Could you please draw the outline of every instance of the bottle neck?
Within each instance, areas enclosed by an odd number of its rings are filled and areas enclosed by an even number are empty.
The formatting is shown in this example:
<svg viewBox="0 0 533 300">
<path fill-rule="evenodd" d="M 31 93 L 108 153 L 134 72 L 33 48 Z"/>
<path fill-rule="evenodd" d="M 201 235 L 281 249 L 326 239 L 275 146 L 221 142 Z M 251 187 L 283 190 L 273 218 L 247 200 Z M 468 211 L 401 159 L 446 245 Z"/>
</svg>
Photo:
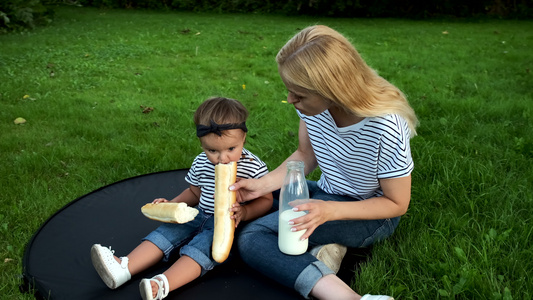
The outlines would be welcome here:
<svg viewBox="0 0 533 300">
<path fill-rule="evenodd" d="M 304 162 L 302 161 L 288 161 L 287 164 L 287 171 L 289 172 L 295 170 L 303 172 L 304 168 Z"/>
</svg>

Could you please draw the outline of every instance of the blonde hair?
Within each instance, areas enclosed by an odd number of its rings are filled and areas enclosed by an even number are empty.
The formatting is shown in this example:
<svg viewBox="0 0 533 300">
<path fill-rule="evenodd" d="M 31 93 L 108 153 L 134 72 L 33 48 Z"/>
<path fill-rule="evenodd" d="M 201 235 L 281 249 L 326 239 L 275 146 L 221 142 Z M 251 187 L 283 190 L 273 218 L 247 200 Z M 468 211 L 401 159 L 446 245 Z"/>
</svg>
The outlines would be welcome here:
<svg viewBox="0 0 533 300">
<path fill-rule="evenodd" d="M 407 121 L 412 136 L 416 135 L 416 128 L 418 121 L 414 111 L 407 101 L 405 96 L 399 89 L 383 78 L 367 65 L 355 48 L 345 37 L 338 32 L 326 26 L 317 25 L 305 28 L 288 41 L 277 54 L 276 59 L 280 75 L 287 82 L 307 90 L 312 93 L 316 93 L 360 117 L 375 117 L 390 114 L 397 114 L 401 116 Z"/>
</svg>

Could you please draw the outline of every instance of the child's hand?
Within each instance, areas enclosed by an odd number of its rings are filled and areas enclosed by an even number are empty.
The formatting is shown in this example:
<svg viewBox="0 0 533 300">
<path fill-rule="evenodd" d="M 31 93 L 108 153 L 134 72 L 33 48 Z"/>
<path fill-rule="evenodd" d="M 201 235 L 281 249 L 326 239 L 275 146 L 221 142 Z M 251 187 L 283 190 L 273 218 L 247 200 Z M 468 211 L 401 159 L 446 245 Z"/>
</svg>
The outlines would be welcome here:
<svg viewBox="0 0 533 300">
<path fill-rule="evenodd" d="M 237 201 L 231 208 L 230 211 L 234 214 L 230 217 L 235 220 L 235 227 L 237 227 L 241 220 L 246 220 L 246 213 L 247 211 L 245 206 L 241 206 Z"/>
<path fill-rule="evenodd" d="M 158 198 L 152 201 L 154 202 L 151 203 L 155 204 L 160 203 L 169 202 L 167 199 L 163 198 Z"/>
</svg>

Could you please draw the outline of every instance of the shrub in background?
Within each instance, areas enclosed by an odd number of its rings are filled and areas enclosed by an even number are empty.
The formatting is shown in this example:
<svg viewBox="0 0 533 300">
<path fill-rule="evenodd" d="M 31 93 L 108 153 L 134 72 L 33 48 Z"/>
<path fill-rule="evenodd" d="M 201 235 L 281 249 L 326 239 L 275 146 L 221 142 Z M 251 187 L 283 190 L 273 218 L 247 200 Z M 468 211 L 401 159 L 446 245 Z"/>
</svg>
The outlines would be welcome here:
<svg viewBox="0 0 533 300">
<path fill-rule="evenodd" d="M 287 1 L 272 1 L 286 3 L 283 7 L 286 13 L 291 13 L 337 17 L 389 17 L 412 18 L 418 19 L 427 18 L 448 16 L 459 17 L 468 17 L 491 16 L 510 18 L 529 18 L 533 17 L 533 0 L 472 0 L 470 1 L 458 0 L 344 0 L 291 0 Z"/>
<path fill-rule="evenodd" d="M 54 12 L 46 5 L 53 4 L 71 4 L 87 6 L 112 8 L 163 9 L 202 12 L 272 13 L 288 15 L 303 15 L 337 17 L 388 17 L 411 18 L 419 19 L 445 16 L 460 17 L 494 16 L 504 18 L 533 18 L 533 0 L 473 0 L 469 1 L 459 0 L 0 0 L 0 33 L 15 29 L 32 28 L 36 25 L 50 23 Z"/>
<path fill-rule="evenodd" d="M 468 1 L 458 0 L 317 0 L 77 0 L 81 5 L 114 8 L 169 9 L 191 11 L 256 13 L 279 13 L 289 15 L 306 15 L 340 17 L 379 17 L 424 18 L 448 16 L 461 17 L 492 16 L 515 18 L 526 18 L 533 17 L 533 0 L 474 0 Z"/>
<path fill-rule="evenodd" d="M 39 0 L 0 0 L 0 33 L 16 30 L 21 30 L 29 28 L 33 28 L 37 25 L 47 24 L 51 22 L 53 17 L 53 11 L 51 8 L 47 7 Z"/>
<path fill-rule="evenodd" d="M 170 8 L 170 2 L 173 0 L 79 0 L 75 2 L 85 6 L 101 7 L 110 8 L 134 8 L 157 9 Z"/>
</svg>

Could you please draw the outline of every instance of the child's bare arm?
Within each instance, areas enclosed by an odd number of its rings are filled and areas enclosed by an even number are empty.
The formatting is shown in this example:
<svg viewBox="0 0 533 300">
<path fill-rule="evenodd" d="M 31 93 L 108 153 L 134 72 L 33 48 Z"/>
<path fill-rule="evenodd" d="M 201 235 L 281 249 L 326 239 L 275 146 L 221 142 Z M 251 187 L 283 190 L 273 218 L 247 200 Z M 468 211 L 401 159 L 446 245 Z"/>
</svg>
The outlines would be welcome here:
<svg viewBox="0 0 533 300">
<path fill-rule="evenodd" d="M 232 219 L 235 219 L 236 228 L 241 221 L 248 221 L 253 220 L 266 214 L 272 206 L 273 200 L 272 192 L 267 194 L 248 202 L 244 205 L 242 205 L 237 202 L 232 206 L 231 211 L 233 212 Z"/>
<path fill-rule="evenodd" d="M 178 202 L 183 202 L 192 207 L 196 206 L 199 202 L 200 192 L 200 188 L 196 186 L 190 185 L 190 187 L 186 189 L 181 193 L 170 201 L 164 198 L 159 198 L 155 199 L 152 203 L 170 202 L 180 203 Z"/>
</svg>

